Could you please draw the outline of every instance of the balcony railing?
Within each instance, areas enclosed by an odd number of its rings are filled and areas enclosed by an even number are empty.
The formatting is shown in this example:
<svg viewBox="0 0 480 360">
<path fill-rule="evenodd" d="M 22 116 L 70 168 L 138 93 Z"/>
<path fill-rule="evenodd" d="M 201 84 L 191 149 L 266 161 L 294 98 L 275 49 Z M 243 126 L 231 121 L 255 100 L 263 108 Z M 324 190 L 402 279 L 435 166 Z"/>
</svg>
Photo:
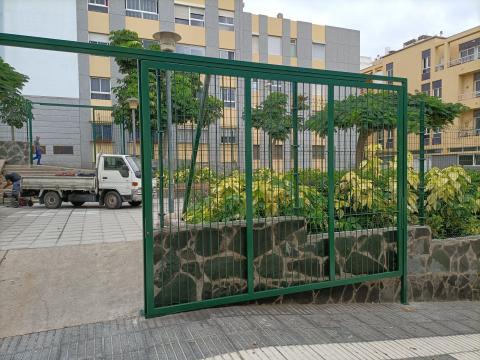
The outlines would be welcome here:
<svg viewBox="0 0 480 360">
<path fill-rule="evenodd" d="M 468 100 L 473 98 L 480 97 L 480 91 L 476 91 L 472 92 L 461 94 L 458 96 L 458 100 L 461 101 Z"/>
<path fill-rule="evenodd" d="M 480 59 L 480 53 L 476 54 L 472 54 L 449 61 L 448 66 L 450 67 L 458 65 L 469 62 Z"/>
<path fill-rule="evenodd" d="M 444 70 L 444 64 L 439 64 L 435 65 L 435 71 L 439 71 Z"/>
</svg>

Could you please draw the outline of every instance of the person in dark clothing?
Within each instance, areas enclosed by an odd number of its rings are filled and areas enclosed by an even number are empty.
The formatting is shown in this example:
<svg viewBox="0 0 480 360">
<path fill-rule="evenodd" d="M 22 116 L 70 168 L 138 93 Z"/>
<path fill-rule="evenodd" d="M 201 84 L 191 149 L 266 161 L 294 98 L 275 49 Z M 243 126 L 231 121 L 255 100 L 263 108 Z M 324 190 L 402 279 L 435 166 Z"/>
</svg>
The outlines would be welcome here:
<svg viewBox="0 0 480 360">
<path fill-rule="evenodd" d="M 35 141 L 34 142 L 35 157 L 31 160 L 37 160 L 37 165 L 41 165 L 40 163 L 42 155 L 42 152 L 40 142 L 40 138 L 41 137 L 37 136 Z"/>
<path fill-rule="evenodd" d="M 5 188 L 11 185 L 12 185 L 12 195 L 17 198 L 20 195 L 21 177 L 20 175 L 14 172 L 5 175 L 5 179 L 8 183 L 3 187 Z"/>
</svg>

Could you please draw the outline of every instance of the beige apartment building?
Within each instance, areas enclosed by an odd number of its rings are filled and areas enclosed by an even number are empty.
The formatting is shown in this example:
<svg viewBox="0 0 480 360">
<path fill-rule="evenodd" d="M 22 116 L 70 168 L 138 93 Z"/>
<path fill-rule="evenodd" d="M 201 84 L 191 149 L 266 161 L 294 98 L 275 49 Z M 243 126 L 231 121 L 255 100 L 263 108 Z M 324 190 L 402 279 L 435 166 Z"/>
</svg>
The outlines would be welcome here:
<svg viewBox="0 0 480 360">
<path fill-rule="evenodd" d="M 389 52 L 385 55 L 373 61 L 371 65 L 361 70 L 362 73 L 404 77 L 408 79 L 408 93 L 422 92 L 439 97 L 445 102 L 460 102 L 471 109 L 455 120 L 453 125 L 441 131 L 433 128 L 425 132 L 425 148 L 430 160 L 429 166 L 445 166 L 453 164 L 458 164 L 470 166 L 480 166 L 480 25 L 451 36 L 422 36 L 405 42 L 402 49 Z M 410 150 L 414 152 L 419 148 L 419 137 L 410 133 L 408 141 Z M 384 136 L 379 138 L 391 147 L 395 144 L 393 132 L 385 132 Z"/>
</svg>

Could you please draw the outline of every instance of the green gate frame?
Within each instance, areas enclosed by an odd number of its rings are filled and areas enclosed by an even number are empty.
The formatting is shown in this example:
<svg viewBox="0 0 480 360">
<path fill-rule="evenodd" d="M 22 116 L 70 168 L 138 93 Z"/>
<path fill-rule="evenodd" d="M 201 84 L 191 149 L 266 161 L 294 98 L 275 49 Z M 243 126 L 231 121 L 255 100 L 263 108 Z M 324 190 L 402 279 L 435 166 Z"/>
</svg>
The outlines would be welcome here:
<svg viewBox="0 0 480 360">
<path fill-rule="evenodd" d="M 406 254 L 407 230 L 407 184 L 406 180 L 407 170 L 407 82 L 405 78 L 370 75 L 248 62 L 171 53 L 140 49 L 124 48 L 107 45 L 85 43 L 73 41 L 0 33 L 0 45 L 101 56 L 131 58 L 139 61 L 141 72 L 139 79 L 141 127 L 143 205 L 144 259 L 144 286 L 145 316 L 150 317 L 177 312 L 233 303 L 298 292 L 394 277 L 399 277 L 401 281 L 401 302 L 407 304 L 407 258 Z M 331 105 L 334 99 L 334 86 L 348 86 L 396 91 L 398 95 L 397 150 L 398 157 L 397 186 L 397 205 L 398 214 L 397 221 L 399 269 L 394 271 L 345 279 L 335 279 L 335 272 L 330 271 L 330 280 L 318 283 L 314 283 L 279 289 L 253 292 L 253 260 L 252 256 L 253 244 L 251 193 L 252 176 L 248 169 L 252 170 L 251 133 L 246 132 L 245 145 L 246 145 L 247 219 L 248 282 L 248 293 L 244 294 L 159 308 L 155 308 L 153 302 L 153 245 L 151 140 L 148 89 L 148 69 L 162 69 L 195 71 L 207 74 L 215 74 L 227 76 L 239 76 L 245 78 L 245 124 L 248 129 L 251 125 L 251 78 L 259 78 L 328 85 L 328 100 Z M 333 128 L 333 106 L 328 113 L 328 137 L 332 140 Z M 333 153 L 329 151 L 328 165 L 330 170 L 334 164 Z M 332 197 L 329 197 L 328 211 L 331 215 L 333 208 Z M 330 251 L 334 252 L 333 238 L 329 236 Z M 329 176 L 329 186 L 333 185 L 333 176 Z M 329 235 L 334 230 L 329 223 Z M 330 151 L 333 147 L 333 141 L 329 141 Z M 331 261 L 330 270 L 335 266 Z M 374 83 L 375 79 L 383 83 Z"/>
</svg>

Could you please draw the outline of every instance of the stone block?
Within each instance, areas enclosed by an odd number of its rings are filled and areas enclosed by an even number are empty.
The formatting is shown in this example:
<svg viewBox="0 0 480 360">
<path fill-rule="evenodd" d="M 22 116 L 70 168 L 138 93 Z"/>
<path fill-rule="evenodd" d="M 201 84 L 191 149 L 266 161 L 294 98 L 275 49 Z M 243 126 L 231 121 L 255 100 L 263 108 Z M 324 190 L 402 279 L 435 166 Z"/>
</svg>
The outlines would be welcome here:
<svg viewBox="0 0 480 360">
<path fill-rule="evenodd" d="M 283 277 L 284 271 L 284 259 L 280 256 L 274 253 L 272 253 L 262 257 L 259 265 L 257 269 L 258 274 L 262 277 L 267 278 L 279 279 Z"/>
<path fill-rule="evenodd" d="M 203 269 L 206 276 L 212 280 L 235 278 L 242 278 L 246 279 L 247 275 L 247 261 L 243 258 L 237 258 L 233 256 L 220 256 L 209 260 L 205 262 Z"/>
<path fill-rule="evenodd" d="M 155 297 L 154 302 L 156 307 L 166 306 L 171 305 L 185 303 L 195 301 L 197 300 L 197 285 L 195 280 L 189 275 L 180 273 L 175 276 L 170 282 L 160 289 L 159 293 Z"/>
</svg>

